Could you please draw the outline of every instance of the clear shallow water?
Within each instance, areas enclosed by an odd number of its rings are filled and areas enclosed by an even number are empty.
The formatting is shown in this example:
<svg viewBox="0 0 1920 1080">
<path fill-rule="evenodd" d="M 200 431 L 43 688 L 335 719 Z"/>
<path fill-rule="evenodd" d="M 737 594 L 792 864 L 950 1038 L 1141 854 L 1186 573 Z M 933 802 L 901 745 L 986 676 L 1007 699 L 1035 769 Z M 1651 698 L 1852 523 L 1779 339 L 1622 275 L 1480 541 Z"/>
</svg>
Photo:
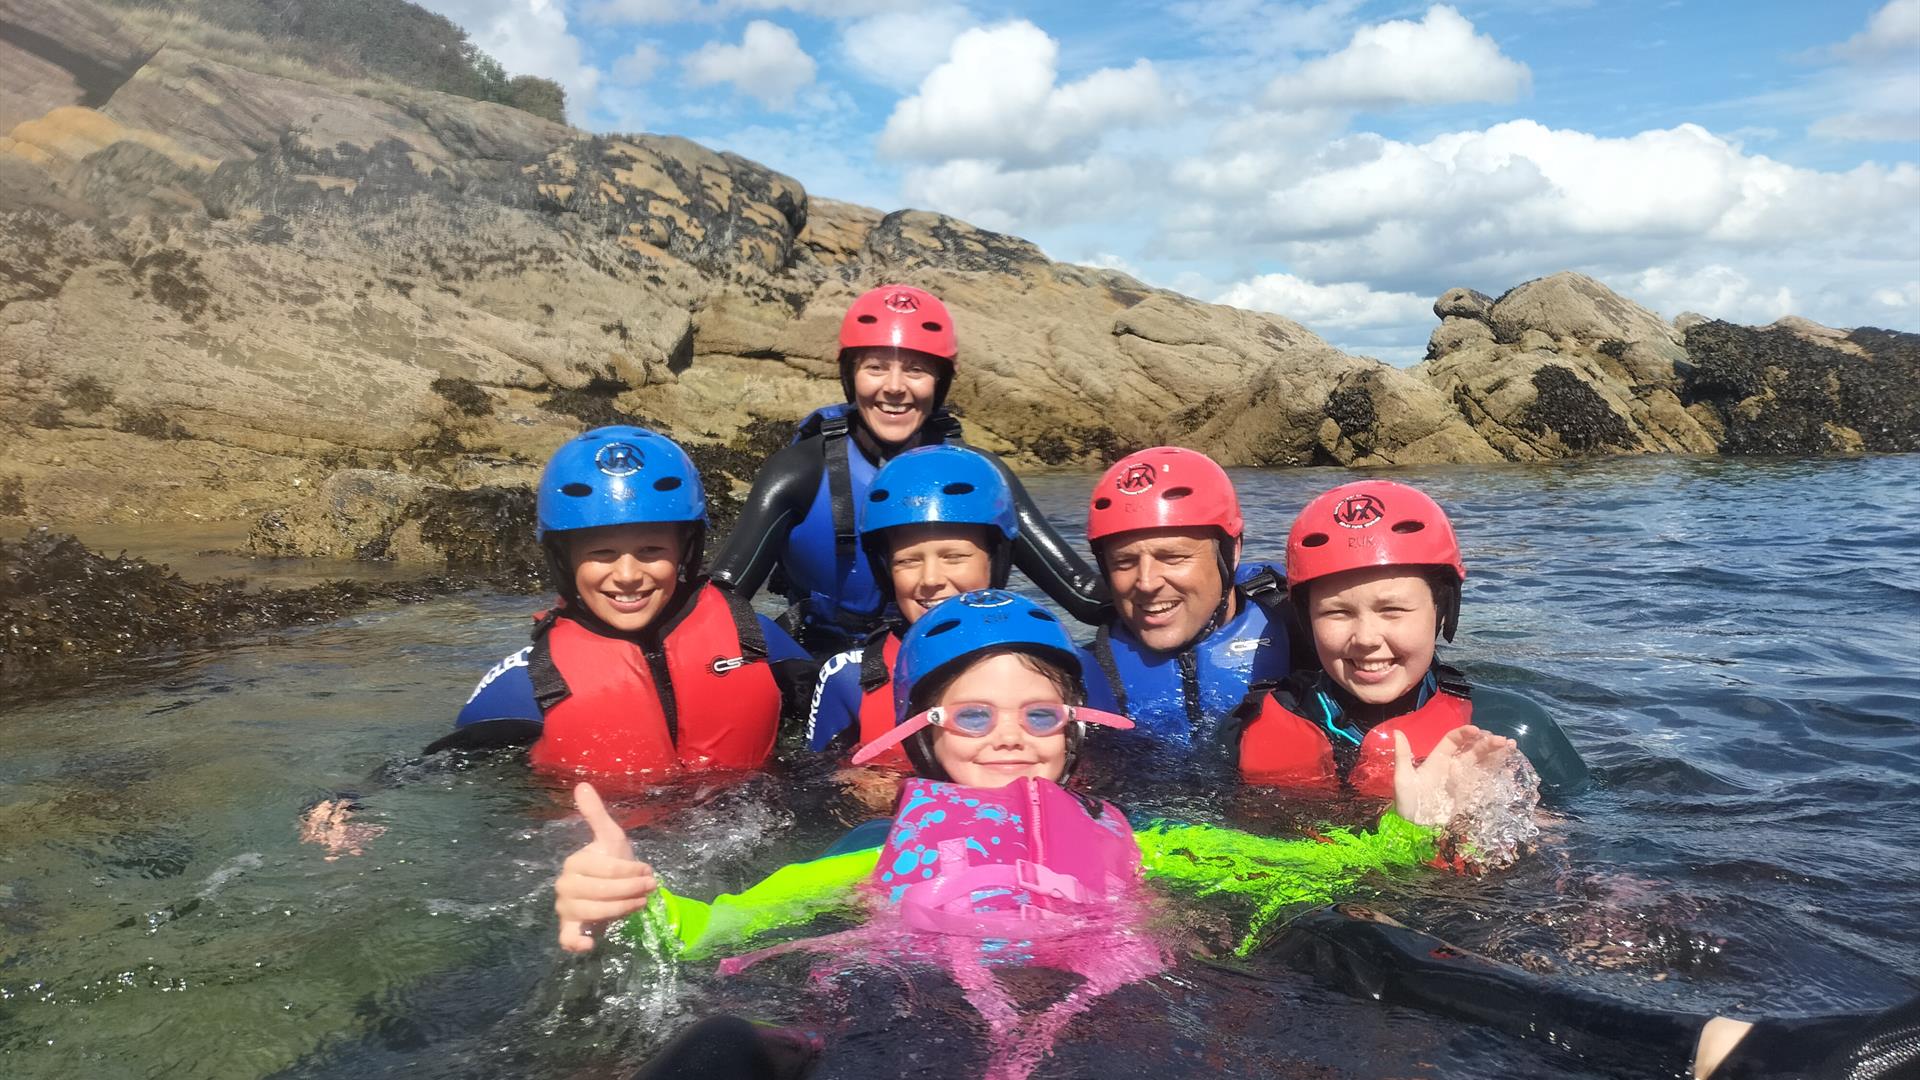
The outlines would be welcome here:
<svg viewBox="0 0 1920 1080">
<path fill-rule="evenodd" d="M 720 1008 L 825 1031 L 832 1048 L 818 1076 L 970 1076 L 986 1058 L 974 1012 L 941 977 L 860 965 L 817 983 L 805 958 L 778 959 L 726 980 L 705 965 L 663 968 L 638 955 L 566 959 L 553 948 L 548 876 L 582 834 L 563 798 L 511 760 L 421 765 L 410 757 L 443 729 L 481 671 L 524 639 L 529 598 L 470 593 L 159 665 L 156 681 L 0 711 L 0 1072 L 10 1076 L 618 1076 L 685 1020 Z M 1548 467 L 1401 471 L 1455 511 L 1470 569 L 1462 638 L 1446 655 L 1480 679 L 1533 694 L 1561 718 L 1601 781 L 1550 820 L 1544 849 L 1496 879 L 1429 876 L 1372 890 L 1369 902 L 1459 944 L 1625 998 L 1676 1009 L 1800 1014 L 1889 1003 L 1920 978 L 1920 466 L 1912 456 L 1812 463 L 1640 459 Z M 1534 1044 L 1343 996 L 1257 957 L 1247 964 L 1193 960 L 1105 999 L 1078 1020 L 1037 1075 L 1596 1076 Z M 865 812 L 817 764 L 800 761 L 734 786 L 697 781 L 625 804 L 662 875 L 696 896 L 741 886 L 787 860 L 816 853 Z M 1254 558 L 1277 555 L 1293 511 L 1343 472 L 1239 472 Z M 1277 832 L 1296 815 L 1258 798 L 1133 784 L 1129 800 L 1185 817 L 1247 821 Z M 355 858 L 298 842 L 297 818 L 316 798 L 357 791 L 360 823 L 385 829 Z M 1043 477 L 1031 487 L 1064 527 L 1079 518 L 1087 478 Z M 1239 926 L 1221 908 L 1173 904 L 1203 950 Z M 1012 981 L 1022 1001 L 1051 1002 L 1071 980 L 1043 970 Z"/>
</svg>

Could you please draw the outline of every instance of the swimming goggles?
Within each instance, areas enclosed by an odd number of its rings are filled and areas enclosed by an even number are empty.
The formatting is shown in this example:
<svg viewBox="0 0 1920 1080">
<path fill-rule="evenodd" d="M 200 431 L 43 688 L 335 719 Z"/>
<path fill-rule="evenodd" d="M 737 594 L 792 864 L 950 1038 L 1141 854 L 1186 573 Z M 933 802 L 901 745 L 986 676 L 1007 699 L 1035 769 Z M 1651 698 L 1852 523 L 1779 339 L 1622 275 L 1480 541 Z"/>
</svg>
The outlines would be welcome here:
<svg viewBox="0 0 1920 1080">
<path fill-rule="evenodd" d="M 1073 722 L 1091 723 L 1118 729 L 1131 729 L 1134 724 L 1124 716 L 1081 706 L 1071 706 L 1056 702 L 1031 702 L 1014 710 L 1002 710 L 988 703 L 964 702 L 949 706 L 932 708 L 908 718 L 892 730 L 862 747 L 852 758 L 853 764 L 863 764 L 929 726 L 937 726 L 962 737 L 975 738 L 985 737 L 994 730 L 1002 711 L 1014 711 L 1029 734 L 1039 739 L 1060 734 Z"/>
</svg>

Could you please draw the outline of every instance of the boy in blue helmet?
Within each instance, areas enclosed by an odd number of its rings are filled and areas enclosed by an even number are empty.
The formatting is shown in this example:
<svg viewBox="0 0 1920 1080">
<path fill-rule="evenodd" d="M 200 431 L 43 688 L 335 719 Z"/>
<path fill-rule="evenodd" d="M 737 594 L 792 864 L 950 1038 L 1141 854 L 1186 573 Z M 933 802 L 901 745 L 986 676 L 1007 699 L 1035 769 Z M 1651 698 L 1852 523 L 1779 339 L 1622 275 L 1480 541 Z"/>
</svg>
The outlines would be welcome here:
<svg viewBox="0 0 1920 1080">
<path fill-rule="evenodd" d="M 891 606 L 888 621 L 861 646 L 832 656 L 823 664 L 812 698 L 807 729 L 809 746 L 816 751 L 857 750 L 892 729 L 896 719 L 889 681 L 903 632 L 936 604 L 954 595 L 1006 584 L 1018 522 L 1012 494 L 998 467 L 974 450 L 956 445 L 914 449 L 888 462 L 876 476 L 860 515 L 861 544 L 872 564 L 873 577 Z M 879 763 L 903 769 L 908 765 L 903 752 L 894 750 L 878 758 Z"/>
<path fill-rule="evenodd" d="M 537 494 L 538 532 L 561 602 L 536 621 L 533 644 L 504 659 L 485 675 L 456 718 L 455 731 L 427 750 L 529 743 L 535 767 L 580 775 L 648 774 L 679 768 L 755 768 L 770 757 L 785 702 L 811 681 L 812 663 L 791 637 L 742 601 L 711 586 L 700 573 L 706 514 L 703 486 L 692 460 L 672 441 L 643 427 L 613 426 L 590 430 L 560 447 L 544 468 Z"/>
</svg>

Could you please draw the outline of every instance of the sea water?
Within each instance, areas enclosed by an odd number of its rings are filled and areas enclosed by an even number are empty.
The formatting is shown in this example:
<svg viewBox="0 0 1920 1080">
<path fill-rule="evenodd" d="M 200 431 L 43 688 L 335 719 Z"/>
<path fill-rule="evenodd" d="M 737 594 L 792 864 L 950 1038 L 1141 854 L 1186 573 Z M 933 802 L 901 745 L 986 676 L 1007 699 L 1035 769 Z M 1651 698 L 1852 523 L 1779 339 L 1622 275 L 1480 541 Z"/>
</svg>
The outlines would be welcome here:
<svg viewBox="0 0 1920 1080">
<path fill-rule="evenodd" d="M 0 1071 L 8 1077 L 622 1076 L 689 1019 L 722 1010 L 819 1032 L 829 1045 L 821 1077 L 974 1076 L 989 1058 L 982 1021 L 942 975 L 861 963 L 817 979 L 810 959 L 772 960 L 735 977 L 625 949 L 574 959 L 553 946 L 550 875 L 585 835 L 561 787 L 534 779 L 512 755 L 460 762 L 418 760 L 489 665 L 524 643 L 534 599 L 477 592 L 167 659 L 144 681 L 4 706 L 0 720 Z M 1543 815 L 1540 835 L 1511 868 L 1479 879 L 1438 873 L 1361 886 L 1366 903 L 1463 947 L 1657 1009 L 1800 1015 L 1888 1004 L 1920 982 L 1920 456 L 1801 462 L 1642 458 L 1544 466 L 1399 470 L 1453 511 L 1469 569 L 1460 639 L 1443 654 L 1477 680 L 1529 694 L 1557 716 L 1596 773 L 1595 788 Z M 1545 1045 L 1343 995 L 1277 964 L 1227 955 L 1238 927 L 1231 907 L 1169 899 L 1169 927 L 1185 957 L 1169 970 L 1107 996 L 1074 1021 L 1035 1076 L 1608 1076 Z M 676 888 L 696 897 L 743 887 L 782 863 L 816 854 L 871 811 L 843 791 L 831 765 L 796 757 L 763 775 L 688 780 L 622 800 L 638 848 Z M 1345 472 L 1236 471 L 1248 519 L 1247 558 L 1279 558 L 1291 515 Z M 1282 833 L 1316 813 L 1243 792 L 1141 791 L 1159 812 Z M 1043 476 L 1030 488 L 1068 536 L 1079 538 L 1088 477 Z M 1071 991 L 1075 975 L 1038 969 L 1003 976 L 1015 1000 L 1038 1011 Z M 301 841 L 301 817 L 322 799 L 351 802 L 338 849 Z"/>
</svg>

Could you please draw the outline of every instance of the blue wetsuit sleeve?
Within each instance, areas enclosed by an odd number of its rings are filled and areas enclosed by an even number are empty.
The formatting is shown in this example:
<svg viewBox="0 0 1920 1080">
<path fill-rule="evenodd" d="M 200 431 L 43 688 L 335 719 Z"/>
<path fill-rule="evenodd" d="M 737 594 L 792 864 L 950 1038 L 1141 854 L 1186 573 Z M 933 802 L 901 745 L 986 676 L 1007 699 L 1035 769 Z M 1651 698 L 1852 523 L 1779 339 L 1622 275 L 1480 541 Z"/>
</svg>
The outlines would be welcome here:
<svg viewBox="0 0 1920 1080">
<path fill-rule="evenodd" d="M 819 485 L 823 465 L 822 439 L 816 436 L 779 450 L 768 458 L 756 478 L 732 530 L 708 566 L 711 582 L 739 596 L 750 598 L 784 557 L 792 527 L 805 517 Z"/>
<path fill-rule="evenodd" d="M 768 650 L 768 659 L 770 663 L 794 660 L 810 661 L 811 657 L 792 637 L 773 620 L 763 615 L 756 615 Z"/>
<path fill-rule="evenodd" d="M 1119 703 L 1103 669 L 1091 651 L 1085 647 L 1078 647 L 1076 651 L 1081 662 L 1083 682 L 1087 693 L 1087 707 L 1109 712 L 1120 712 Z"/>
<path fill-rule="evenodd" d="M 808 719 L 807 740 L 809 748 L 816 752 L 824 752 L 846 731 L 857 726 L 861 697 L 859 679 L 863 649 L 846 650 L 827 659 L 823 664 L 812 697 Z"/>
<path fill-rule="evenodd" d="M 535 697 L 534 689 L 527 664 L 533 647 L 529 646 L 504 659 L 487 672 L 456 716 L 455 729 L 487 721 L 507 719 L 540 722 L 543 718 Z"/>
</svg>

